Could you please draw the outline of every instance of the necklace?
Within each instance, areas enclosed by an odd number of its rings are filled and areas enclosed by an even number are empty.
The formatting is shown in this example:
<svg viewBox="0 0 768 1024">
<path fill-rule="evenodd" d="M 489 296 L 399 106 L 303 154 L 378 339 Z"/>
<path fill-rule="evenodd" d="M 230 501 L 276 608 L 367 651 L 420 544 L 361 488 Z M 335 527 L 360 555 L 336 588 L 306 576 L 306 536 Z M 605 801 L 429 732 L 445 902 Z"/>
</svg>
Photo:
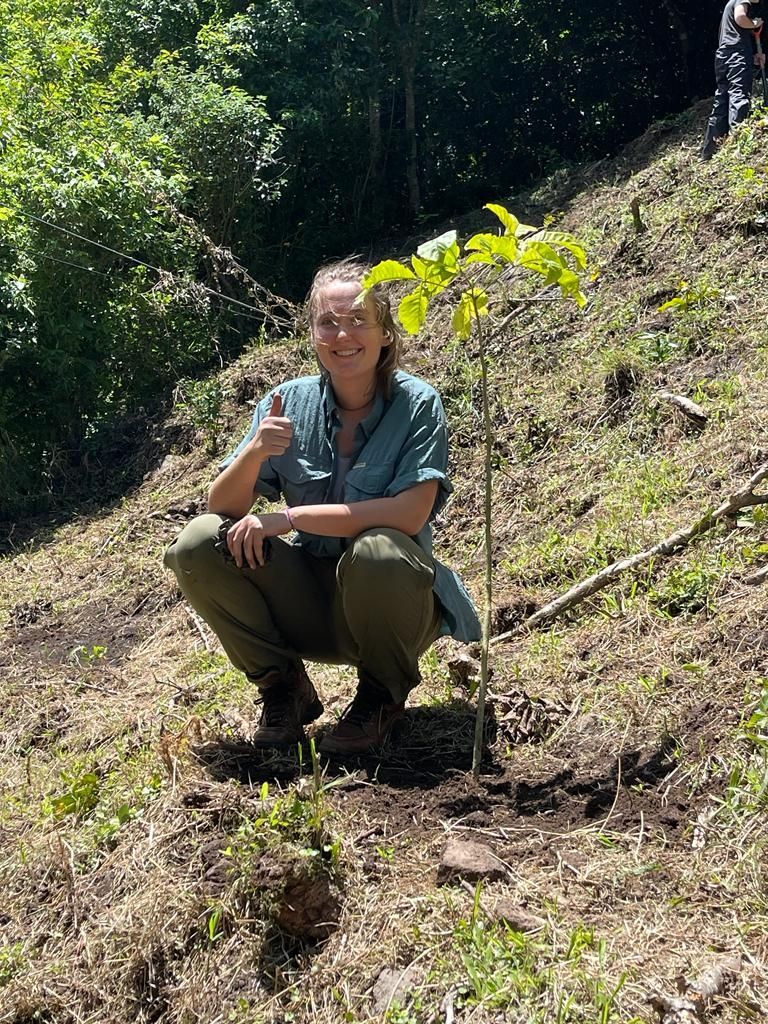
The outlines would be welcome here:
<svg viewBox="0 0 768 1024">
<path fill-rule="evenodd" d="M 348 412 L 352 413 L 361 411 L 370 407 L 373 404 L 370 402 L 364 405 L 359 407 L 351 408 L 339 406 L 340 412 Z"/>
<path fill-rule="evenodd" d="M 338 407 L 342 412 L 356 412 L 361 411 L 370 407 L 373 403 L 373 398 L 362 405 L 358 407 L 344 407 L 339 404 Z"/>
</svg>

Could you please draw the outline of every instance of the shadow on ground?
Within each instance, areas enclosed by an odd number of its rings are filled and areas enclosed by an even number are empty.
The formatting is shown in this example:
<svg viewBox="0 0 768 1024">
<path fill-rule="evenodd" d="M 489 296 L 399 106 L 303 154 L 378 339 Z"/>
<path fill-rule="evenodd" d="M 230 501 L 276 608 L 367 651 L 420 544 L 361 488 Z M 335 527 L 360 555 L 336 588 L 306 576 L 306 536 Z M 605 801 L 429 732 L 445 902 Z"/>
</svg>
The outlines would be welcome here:
<svg viewBox="0 0 768 1024">
<path fill-rule="evenodd" d="M 471 771 L 475 724 L 475 708 L 467 703 L 455 702 L 450 705 L 412 707 L 408 709 L 385 748 L 374 755 L 341 759 L 320 757 L 327 778 L 354 773 L 368 782 L 381 783 L 393 788 L 432 788 L 448 777 Z M 218 740 L 198 747 L 195 752 L 211 777 L 220 781 L 232 778 L 253 786 L 272 780 L 289 781 L 312 772 L 312 759 L 309 745 L 285 751 L 260 750 L 246 743 L 234 743 Z M 485 724 L 482 769 L 484 774 L 500 774 L 502 770 L 493 760 L 492 749 L 498 731 L 492 707 L 488 707 Z"/>
</svg>

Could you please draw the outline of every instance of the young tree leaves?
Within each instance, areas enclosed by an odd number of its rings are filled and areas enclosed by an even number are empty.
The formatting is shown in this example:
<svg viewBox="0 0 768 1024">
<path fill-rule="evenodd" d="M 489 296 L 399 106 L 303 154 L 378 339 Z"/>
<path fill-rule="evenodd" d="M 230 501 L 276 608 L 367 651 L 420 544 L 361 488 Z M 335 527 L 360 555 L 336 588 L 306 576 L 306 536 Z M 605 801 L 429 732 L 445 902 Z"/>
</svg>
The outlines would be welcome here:
<svg viewBox="0 0 768 1024">
<path fill-rule="evenodd" d="M 445 254 L 450 251 L 454 251 L 457 257 L 459 252 L 457 241 L 457 232 L 454 230 L 450 230 L 441 235 L 422 244 L 417 249 L 417 255 L 425 260 L 434 261 L 439 261 L 443 259 Z"/>
<path fill-rule="evenodd" d="M 363 286 L 366 290 L 375 286 L 375 285 L 400 280 L 416 280 L 416 273 L 404 264 L 395 260 L 386 260 L 375 265 L 363 280 Z"/>
<path fill-rule="evenodd" d="M 475 251 L 482 256 L 489 256 L 493 258 L 480 260 L 470 258 L 472 262 L 478 262 L 497 263 L 495 256 L 501 257 L 501 262 L 514 263 L 518 257 L 519 246 L 516 238 L 510 235 L 499 236 L 488 233 L 474 235 L 466 244 L 465 249 Z"/>
<path fill-rule="evenodd" d="M 578 267 L 582 271 L 586 269 L 587 261 L 587 254 L 585 248 L 573 235 L 566 232 L 546 229 L 536 231 L 535 236 L 536 240 L 544 242 L 553 247 L 559 247 L 567 250 L 572 254 Z"/>
<path fill-rule="evenodd" d="M 545 286 L 558 285 L 564 297 L 573 299 L 582 307 L 587 301 L 581 290 L 578 271 L 585 270 L 587 257 L 583 243 L 567 232 L 525 226 L 500 204 L 486 204 L 486 208 L 496 215 L 506 230 L 501 236 L 488 231 L 475 234 L 464 244 L 464 255 L 455 231 L 449 231 L 420 245 L 410 260 L 411 266 L 396 260 L 386 260 L 373 267 L 363 280 L 364 289 L 386 282 L 409 281 L 419 282 L 415 288 L 401 300 L 398 312 L 403 327 L 411 334 L 417 333 L 425 322 L 430 302 L 456 280 L 465 279 L 467 286 L 461 293 L 452 318 L 453 331 L 460 340 L 467 340 L 471 334 L 473 320 L 489 314 L 489 299 L 486 291 L 471 284 L 470 269 L 476 264 L 486 264 L 498 272 L 505 266 L 518 265 L 543 277 Z M 577 266 L 574 271 L 566 261 L 569 256 Z"/>
<path fill-rule="evenodd" d="M 401 300 L 398 309 L 398 316 L 403 326 L 407 332 L 414 335 L 418 333 L 425 321 L 429 304 L 429 297 L 422 285 L 410 293 Z"/>
<path fill-rule="evenodd" d="M 515 236 L 520 225 L 519 220 L 504 207 L 498 204 L 490 204 L 485 204 L 484 208 L 495 214 L 502 224 L 508 234 Z"/>
<path fill-rule="evenodd" d="M 468 340 L 471 334 L 472 322 L 480 316 L 487 316 L 489 312 L 488 295 L 483 289 L 473 287 L 462 293 L 460 300 L 452 319 L 452 326 L 456 337 L 460 340 Z"/>
</svg>

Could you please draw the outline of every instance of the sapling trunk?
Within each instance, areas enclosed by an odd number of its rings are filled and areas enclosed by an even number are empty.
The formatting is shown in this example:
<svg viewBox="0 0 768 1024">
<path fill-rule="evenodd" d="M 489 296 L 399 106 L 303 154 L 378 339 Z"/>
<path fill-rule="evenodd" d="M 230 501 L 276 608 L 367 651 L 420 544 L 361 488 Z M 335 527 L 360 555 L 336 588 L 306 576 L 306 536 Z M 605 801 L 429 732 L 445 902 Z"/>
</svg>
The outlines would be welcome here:
<svg viewBox="0 0 768 1024">
<path fill-rule="evenodd" d="M 431 301 L 454 283 L 471 285 L 462 292 L 453 313 L 452 326 L 457 339 L 467 342 L 474 332 L 478 344 L 481 373 L 485 460 L 484 546 L 485 550 L 485 604 L 482 624 L 480 681 L 477 693 L 477 710 L 473 754 L 473 776 L 479 778 L 483 745 L 492 609 L 492 530 L 491 526 L 493 431 L 490 412 L 487 357 L 481 317 L 489 313 L 489 296 L 484 290 L 471 284 L 476 278 L 476 264 L 484 264 L 490 274 L 497 274 L 506 266 L 522 265 L 526 271 L 545 277 L 547 287 L 558 283 L 564 296 L 573 297 L 581 307 L 587 301 L 579 287 L 579 275 L 570 268 L 562 250 L 573 257 L 580 270 L 586 269 L 586 252 L 578 239 L 565 232 L 520 225 L 520 221 L 499 204 L 485 204 L 503 225 L 504 234 L 479 233 L 466 242 L 463 255 L 454 230 L 420 245 L 409 266 L 397 260 L 385 260 L 373 267 L 363 280 L 364 290 L 393 281 L 412 281 L 411 290 L 399 301 L 398 314 L 404 329 L 415 336 L 425 323 Z M 419 17 L 424 8 L 421 1 L 415 8 Z M 397 19 L 397 3 L 393 0 L 393 11 Z"/>
<path fill-rule="evenodd" d="M 484 335 L 476 298 L 473 294 L 474 326 L 478 343 L 481 373 L 485 460 L 484 531 L 485 565 L 485 600 L 482 623 L 480 682 L 477 693 L 477 707 L 473 753 L 473 777 L 479 778 L 483 746 L 485 707 L 488 678 L 489 649 L 492 609 L 492 542 L 491 521 L 492 499 L 492 447 L 493 437 L 488 390 L 488 377 Z"/>
</svg>

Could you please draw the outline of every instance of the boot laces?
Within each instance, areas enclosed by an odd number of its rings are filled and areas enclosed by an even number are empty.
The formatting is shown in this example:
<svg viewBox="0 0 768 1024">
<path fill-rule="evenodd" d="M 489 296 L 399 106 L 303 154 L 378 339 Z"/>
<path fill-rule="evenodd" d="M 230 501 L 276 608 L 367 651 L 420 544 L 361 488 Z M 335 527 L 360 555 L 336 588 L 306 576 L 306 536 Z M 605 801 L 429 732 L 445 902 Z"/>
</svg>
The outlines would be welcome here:
<svg viewBox="0 0 768 1024">
<path fill-rule="evenodd" d="M 290 723 L 294 694 L 290 688 L 274 684 L 262 692 L 262 721 L 264 725 L 271 727 L 280 727 Z"/>
</svg>

